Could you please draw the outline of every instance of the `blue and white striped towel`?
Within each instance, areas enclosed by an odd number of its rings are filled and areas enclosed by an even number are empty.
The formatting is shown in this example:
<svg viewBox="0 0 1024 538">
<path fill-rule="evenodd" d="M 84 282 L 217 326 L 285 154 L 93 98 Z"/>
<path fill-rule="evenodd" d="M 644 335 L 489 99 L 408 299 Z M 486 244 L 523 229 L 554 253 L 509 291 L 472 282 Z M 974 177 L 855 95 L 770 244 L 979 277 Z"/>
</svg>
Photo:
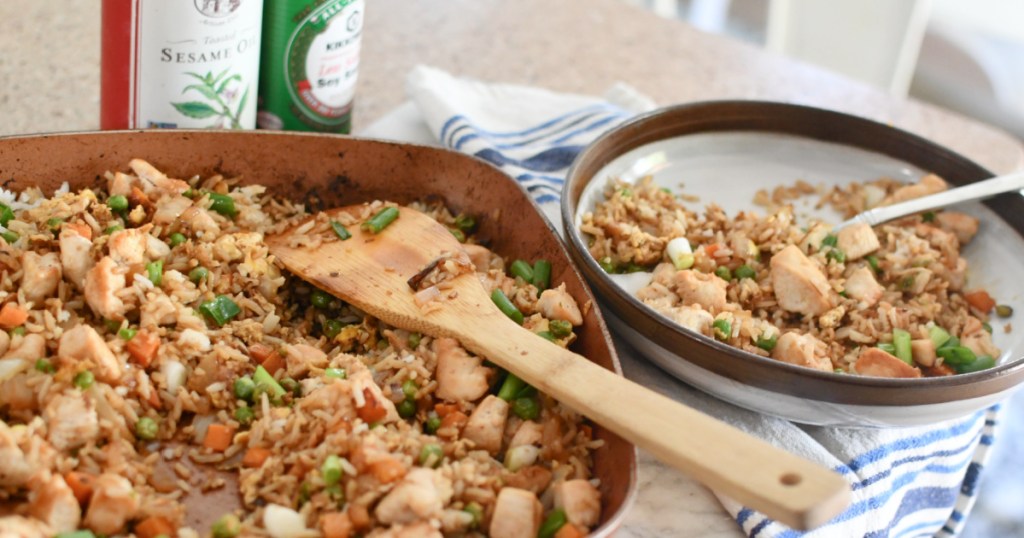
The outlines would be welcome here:
<svg viewBox="0 0 1024 538">
<path fill-rule="evenodd" d="M 874 430 L 801 426 L 734 407 L 675 381 L 647 363 L 636 359 L 633 350 L 618 346 L 627 376 L 777 445 L 833 469 L 849 480 L 854 494 L 848 511 L 806 536 L 876 536 L 880 537 L 957 536 L 975 499 L 979 477 L 991 445 L 999 406 L 959 419 L 928 427 Z M 417 67 L 408 77 L 407 90 L 430 131 L 443 145 L 490 161 L 520 181 L 559 229 L 558 201 L 564 176 L 575 156 L 595 137 L 634 114 L 653 107 L 653 103 L 623 86 L 613 88 L 605 99 L 555 93 L 540 89 L 459 79 L 433 68 Z M 752 537 L 797 536 L 801 534 L 727 499 L 719 499 L 745 533 Z M 662 534 L 653 518 L 628 518 L 622 532 L 627 535 L 646 536 Z M 672 476 L 673 470 L 660 468 L 646 476 Z M 661 466 L 645 457 L 643 465 Z"/>
</svg>

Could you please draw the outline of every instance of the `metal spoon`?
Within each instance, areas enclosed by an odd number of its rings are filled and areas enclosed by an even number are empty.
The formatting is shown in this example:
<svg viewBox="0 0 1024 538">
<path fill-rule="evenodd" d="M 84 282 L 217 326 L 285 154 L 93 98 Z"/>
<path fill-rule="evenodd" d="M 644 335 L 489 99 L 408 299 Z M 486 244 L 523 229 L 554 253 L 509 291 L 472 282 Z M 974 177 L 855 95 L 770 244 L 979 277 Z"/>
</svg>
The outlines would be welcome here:
<svg viewBox="0 0 1024 538">
<path fill-rule="evenodd" d="M 866 223 L 873 226 L 912 214 L 966 202 L 987 198 L 1003 193 L 1024 189 L 1024 171 L 1012 174 L 1000 176 L 930 195 L 887 206 L 877 207 L 860 213 L 834 227 L 833 232 L 853 224 L 860 223 Z"/>
</svg>

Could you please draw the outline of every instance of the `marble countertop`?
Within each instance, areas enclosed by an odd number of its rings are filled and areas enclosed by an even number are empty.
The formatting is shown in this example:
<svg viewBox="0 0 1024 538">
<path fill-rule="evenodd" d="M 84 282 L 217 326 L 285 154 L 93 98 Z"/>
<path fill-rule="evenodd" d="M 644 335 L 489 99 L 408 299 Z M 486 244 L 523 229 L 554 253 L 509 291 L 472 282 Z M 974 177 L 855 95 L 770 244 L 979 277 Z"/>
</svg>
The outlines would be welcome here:
<svg viewBox="0 0 1024 538">
<path fill-rule="evenodd" d="M 819 106 L 856 114 L 900 127 L 952 148 L 993 171 L 1004 173 L 1024 166 L 1024 146 L 1002 131 L 920 102 L 890 96 L 881 91 L 828 72 L 767 53 L 743 43 L 701 32 L 677 21 L 663 19 L 617 0 L 520 0 L 512 3 L 495 0 L 447 0 L 443 2 L 410 2 L 406 0 L 373 0 L 368 7 L 355 118 L 356 132 L 404 102 L 404 75 L 419 62 L 466 76 L 547 87 L 559 91 L 598 94 L 617 81 L 625 81 L 662 104 L 713 99 L 766 99 Z M 100 0 L 64 0 L 57 2 L 6 0 L 0 3 L 0 19 L 5 21 L 0 43 L 0 135 L 98 129 Z M 626 517 L 623 536 L 732 537 L 742 533 L 706 488 L 641 454 L 638 501 Z M 644 361 L 623 359 L 627 376 L 671 394 L 676 383 Z"/>
</svg>

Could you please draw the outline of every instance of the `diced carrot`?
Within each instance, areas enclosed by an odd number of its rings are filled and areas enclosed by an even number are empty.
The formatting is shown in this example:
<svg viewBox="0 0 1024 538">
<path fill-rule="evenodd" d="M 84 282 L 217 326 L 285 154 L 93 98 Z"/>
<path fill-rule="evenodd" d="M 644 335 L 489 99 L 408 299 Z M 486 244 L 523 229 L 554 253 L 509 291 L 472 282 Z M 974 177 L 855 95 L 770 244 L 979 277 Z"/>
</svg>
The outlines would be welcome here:
<svg viewBox="0 0 1024 538">
<path fill-rule="evenodd" d="M 145 330 L 140 330 L 125 344 L 125 349 L 133 360 L 138 364 L 144 368 L 148 367 L 157 354 L 160 344 L 160 339 L 158 335 Z"/>
<path fill-rule="evenodd" d="M 160 399 L 157 391 L 154 387 L 150 387 L 149 396 L 147 400 L 151 406 L 155 409 L 162 409 L 162 403 Z"/>
<path fill-rule="evenodd" d="M 243 457 L 242 462 L 243 466 L 251 468 L 257 468 L 261 467 L 271 454 L 271 450 L 259 447 L 253 447 L 248 449 Z"/>
<path fill-rule="evenodd" d="M 93 492 L 93 485 L 95 478 L 93 475 L 87 473 L 75 471 L 70 471 L 64 475 L 64 479 L 78 501 L 80 505 L 85 505 L 89 500 Z"/>
<path fill-rule="evenodd" d="M 582 538 L 585 536 L 585 532 L 581 530 L 573 524 L 567 522 L 555 533 L 554 538 Z"/>
<path fill-rule="evenodd" d="M 964 296 L 965 300 L 974 308 L 985 313 L 989 312 L 996 306 L 996 301 L 984 290 L 977 290 L 965 293 Z"/>
<path fill-rule="evenodd" d="M 24 324 L 28 317 L 28 311 L 13 302 L 7 302 L 0 310 L 0 326 L 4 329 L 12 329 Z"/>
<path fill-rule="evenodd" d="M 356 409 L 358 417 L 368 424 L 371 424 L 381 420 L 386 417 L 387 411 L 382 402 L 381 403 L 368 387 L 363 389 L 363 395 L 365 403 L 362 407 Z"/>
<path fill-rule="evenodd" d="M 219 451 L 225 451 L 231 444 L 233 440 L 234 428 L 228 426 L 223 424 L 215 423 L 208 426 L 206 435 L 203 444 L 204 447 Z"/>
<path fill-rule="evenodd" d="M 463 427 L 467 424 L 469 419 L 467 415 L 460 411 L 455 411 L 445 416 L 440 425 L 437 431 L 437 435 L 442 438 L 451 439 L 456 437 L 461 431 Z"/>
<path fill-rule="evenodd" d="M 406 474 L 406 468 L 400 461 L 395 458 L 389 457 L 385 457 L 370 464 L 370 472 L 380 483 L 389 483 L 399 479 Z"/>
<path fill-rule="evenodd" d="M 459 410 L 458 406 L 454 404 L 438 403 L 434 407 L 435 412 L 436 412 L 440 418 L 444 418 L 451 413 Z"/>
<path fill-rule="evenodd" d="M 358 530 L 368 529 L 371 525 L 371 521 L 368 509 L 365 505 L 357 503 L 350 503 L 347 512 L 350 520 L 354 528 Z"/>
<path fill-rule="evenodd" d="M 170 537 L 176 535 L 176 529 L 170 521 L 162 517 L 156 516 L 150 516 L 138 523 L 134 528 L 135 533 L 138 538 L 155 538 L 162 535 Z"/>
<path fill-rule="evenodd" d="M 282 356 L 274 350 L 261 364 L 272 376 L 286 365 Z"/>
<path fill-rule="evenodd" d="M 275 352 L 274 348 L 268 345 L 260 343 L 251 344 L 248 349 L 250 357 L 257 363 L 262 364 L 271 354 Z"/>
<path fill-rule="evenodd" d="M 307 470 L 306 466 L 300 462 L 295 464 L 290 467 L 287 473 L 288 474 L 295 477 L 300 479 L 306 474 Z"/>
<path fill-rule="evenodd" d="M 708 245 L 704 247 L 704 251 L 709 258 L 714 258 L 715 252 L 719 249 L 723 246 L 719 244 L 711 244 L 713 245 Z"/>
<path fill-rule="evenodd" d="M 65 223 L 63 227 L 70 229 L 74 231 L 79 235 L 87 239 L 92 239 L 92 228 L 87 224 L 79 222 L 73 223 Z"/>
<path fill-rule="evenodd" d="M 325 514 L 321 518 L 320 523 L 324 538 L 349 538 L 353 530 L 353 524 L 348 514 L 344 512 L 334 512 Z"/>
</svg>

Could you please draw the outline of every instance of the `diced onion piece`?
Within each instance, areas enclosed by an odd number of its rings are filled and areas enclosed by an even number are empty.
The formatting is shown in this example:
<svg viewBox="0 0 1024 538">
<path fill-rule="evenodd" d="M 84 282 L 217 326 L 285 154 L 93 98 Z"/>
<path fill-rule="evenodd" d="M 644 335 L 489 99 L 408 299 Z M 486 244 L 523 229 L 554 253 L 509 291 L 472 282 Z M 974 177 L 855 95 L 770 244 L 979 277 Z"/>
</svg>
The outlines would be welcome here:
<svg viewBox="0 0 1024 538">
<path fill-rule="evenodd" d="M 508 450 L 505 457 L 505 464 L 506 468 L 513 472 L 527 466 L 532 465 L 536 462 L 539 454 L 539 448 L 533 445 L 521 445 Z"/>
<path fill-rule="evenodd" d="M 886 194 L 885 190 L 877 186 L 868 184 L 870 185 L 865 185 L 863 190 L 865 198 L 865 208 L 868 209 L 875 207 L 885 198 Z"/>
<path fill-rule="evenodd" d="M 29 361 L 19 358 L 13 357 L 15 358 L 0 359 L 0 382 L 3 382 L 28 369 L 29 369 Z"/>
<path fill-rule="evenodd" d="M 676 269 L 681 270 L 688 269 L 694 265 L 694 255 L 690 244 L 687 238 L 683 237 L 678 237 L 671 240 L 667 245 L 666 250 L 669 257 Z"/>
<path fill-rule="evenodd" d="M 306 527 L 304 516 L 289 508 L 274 504 L 268 504 L 264 510 L 263 521 L 264 527 L 273 538 L 301 538 L 318 536 L 317 532 Z"/>
<path fill-rule="evenodd" d="M 179 361 L 173 360 L 167 360 L 162 364 L 161 371 L 166 381 L 167 389 L 172 395 L 176 394 L 178 389 L 183 385 L 186 378 L 186 368 Z"/>
<path fill-rule="evenodd" d="M 435 286 L 431 286 L 415 293 L 414 299 L 418 307 L 422 307 L 432 301 L 440 299 L 441 295 L 440 290 Z"/>
</svg>

